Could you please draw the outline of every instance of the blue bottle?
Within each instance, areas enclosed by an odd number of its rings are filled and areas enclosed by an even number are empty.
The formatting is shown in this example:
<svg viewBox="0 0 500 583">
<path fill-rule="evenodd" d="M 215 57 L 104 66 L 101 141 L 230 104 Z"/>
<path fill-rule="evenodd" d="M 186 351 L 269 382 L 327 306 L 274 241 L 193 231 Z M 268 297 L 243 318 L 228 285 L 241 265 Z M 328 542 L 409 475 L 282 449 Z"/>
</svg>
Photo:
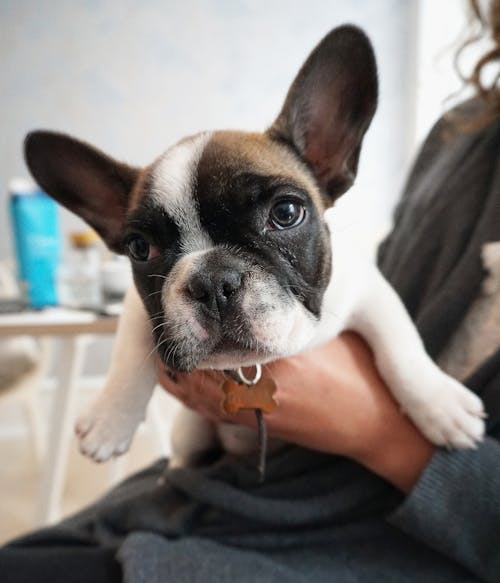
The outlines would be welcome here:
<svg viewBox="0 0 500 583">
<path fill-rule="evenodd" d="M 37 309 L 58 304 L 56 278 L 61 259 L 62 243 L 59 221 L 59 214 L 57 204 L 29 181 L 24 179 L 13 179 L 9 185 L 11 218 L 12 220 L 19 275 L 27 294 L 31 306 Z"/>
</svg>

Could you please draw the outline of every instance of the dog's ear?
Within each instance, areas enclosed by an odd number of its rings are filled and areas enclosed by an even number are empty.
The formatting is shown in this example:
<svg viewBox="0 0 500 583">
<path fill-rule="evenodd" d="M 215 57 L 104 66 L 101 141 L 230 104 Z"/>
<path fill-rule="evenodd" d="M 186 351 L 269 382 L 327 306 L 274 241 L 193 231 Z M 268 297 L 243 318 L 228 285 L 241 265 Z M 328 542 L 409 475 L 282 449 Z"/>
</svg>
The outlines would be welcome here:
<svg viewBox="0 0 500 583">
<path fill-rule="evenodd" d="M 300 70 L 289 91 L 282 110 L 274 124 L 268 131 L 271 137 L 288 143 L 310 167 L 322 187 L 329 196 L 332 202 L 352 185 L 356 175 L 362 140 L 376 110 L 378 89 L 377 69 L 374 53 L 370 42 L 364 33 L 356 27 L 347 25 L 332 30 L 313 51 Z"/>
<path fill-rule="evenodd" d="M 122 244 L 123 230 L 130 194 L 139 174 L 139 170 L 118 162 L 89 145 L 62 134 L 37 130 L 27 135 L 24 145 L 25 159 L 31 173 L 36 181 L 44 191 L 64 206 L 82 218 L 99 233 L 110 249 L 123 253 Z"/>
</svg>

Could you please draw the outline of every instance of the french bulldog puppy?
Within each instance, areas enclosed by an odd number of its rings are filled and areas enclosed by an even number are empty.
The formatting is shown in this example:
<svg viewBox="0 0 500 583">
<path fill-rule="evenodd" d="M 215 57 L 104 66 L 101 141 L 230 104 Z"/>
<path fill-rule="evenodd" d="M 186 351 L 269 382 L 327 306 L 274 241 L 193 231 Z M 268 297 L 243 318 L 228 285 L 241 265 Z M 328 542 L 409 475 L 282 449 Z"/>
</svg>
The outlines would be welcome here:
<svg viewBox="0 0 500 583">
<path fill-rule="evenodd" d="M 332 30 L 311 53 L 291 86 L 282 109 L 273 125 L 263 133 L 232 131 L 203 132 L 180 140 L 146 168 L 135 168 L 116 161 L 91 146 L 64 135 L 43 131 L 28 134 L 25 144 L 26 161 L 34 178 L 48 194 L 89 223 L 102 237 L 112 251 L 130 256 L 136 285 L 127 294 L 105 390 L 76 423 L 82 451 L 99 462 L 127 451 L 157 381 L 156 354 L 170 370 L 188 372 L 197 369 L 233 369 L 286 357 L 325 343 L 347 328 L 360 333 L 371 346 L 379 371 L 395 398 L 418 427 L 434 444 L 469 449 L 482 439 L 484 430 L 482 402 L 473 393 L 440 370 L 426 353 L 418 334 L 399 298 L 374 265 L 357 256 L 351 244 L 329 228 L 323 214 L 354 182 L 364 135 L 377 108 L 377 67 L 371 45 L 363 31 L 348 25 Z M 221 424 L 217 427 L 186 409 L 175 424 L 173 443 L 175 464 L 188 464 L 217 440 L 230 452 L 243 455 L 257 446 L 253 430 Z"/>
</svg>

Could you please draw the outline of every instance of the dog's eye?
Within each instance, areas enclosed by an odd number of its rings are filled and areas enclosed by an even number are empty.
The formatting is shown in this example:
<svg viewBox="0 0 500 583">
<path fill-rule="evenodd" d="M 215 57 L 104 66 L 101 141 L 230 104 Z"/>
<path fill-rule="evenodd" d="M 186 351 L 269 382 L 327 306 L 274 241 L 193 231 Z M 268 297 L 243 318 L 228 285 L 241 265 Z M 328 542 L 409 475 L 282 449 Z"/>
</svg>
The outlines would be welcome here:
<svg viewBox="0 0 500 583">
<path fill-rule="evenodd" d="M 298 202 L 288 199 L 278 201 L 272 208 L 270 214 L 270 221 L 271 227 L 282 230 L 297 226 L 304 220 L 305 214 L 305 209 L 303 205 Z"/>
<path fill-rule="evenodd" d="M 129 254 L 132 259 L 143 262 L 151 259 L 159 255 L 158 250 L 147 241 L 143 237 L 139 235 L 133 235 L 128 241 L 126 245 Z"/>
</svg>

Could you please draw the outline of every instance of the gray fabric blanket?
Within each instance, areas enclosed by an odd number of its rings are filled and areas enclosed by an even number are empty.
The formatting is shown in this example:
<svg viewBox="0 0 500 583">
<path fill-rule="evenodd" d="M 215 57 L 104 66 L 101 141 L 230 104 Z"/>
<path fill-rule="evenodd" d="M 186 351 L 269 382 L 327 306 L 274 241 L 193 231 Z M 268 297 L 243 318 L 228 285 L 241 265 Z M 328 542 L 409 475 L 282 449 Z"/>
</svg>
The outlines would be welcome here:
<svg viewBox="0 0 500 583">
<path fill-rule="evenodd" d="M 223 583 L 232 582 L 429 582 L 500 581 L 500 443 L 500 353 L 496 354 L 469 379 L 469 385 L 482 395 L 488 408 L 490 437 L 475 451 L 438 451 L 413 491 L 406 498 L 385 482 L 349 460 L 291 446 L 269 459 L 266 482 L 258 485 L 255 460 L 216 455 L 196 469 L 166 470 L 163 460 L 127 480 L 98 503 L 53 528 L 41 531 L 14 542 L 0 553 L 0 572 L 9 572 L 17 559 L 17 573 L 28 573 L 19 565 L 33 561 L 33 551 L 59 550 L 59 561 L 68 581 L 106 581 L 105 570 L 94 555 L 104 553 L 117 559 L 125 582 Z M 479 252 L 484 241 L 500 239 L 500 124 L 447 143 L 442 140 L 442 121 L 432 132 L 416 164 L 396 216 L 396 229 L 380 249 L 380 266 L 401 295 L 418 326 L 430 353 L 436 358 L 474 300 L 483 277 Z M 87 561 L 71 562 L 67 555 L 81 549 L 95 553 Z"/>
</svg>

